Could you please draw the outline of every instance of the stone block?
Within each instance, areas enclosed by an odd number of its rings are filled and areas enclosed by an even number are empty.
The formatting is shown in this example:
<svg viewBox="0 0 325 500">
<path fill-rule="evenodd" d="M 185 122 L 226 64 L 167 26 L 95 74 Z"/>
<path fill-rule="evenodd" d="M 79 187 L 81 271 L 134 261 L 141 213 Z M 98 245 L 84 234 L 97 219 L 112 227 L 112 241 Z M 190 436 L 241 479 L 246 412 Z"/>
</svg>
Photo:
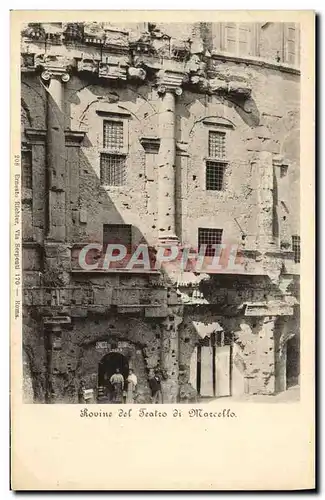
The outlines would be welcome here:
<svg viewBox="0 0 325 500">
<path fill-rule="evenodd" d="M 168 315 L 168 311 L 167 307 L 162 306 L 160 307 L 146 307 L 145 310 L 145 317 L 149 318 L 150 317 L 167 317 Z"/>
<path fill-rule="evenodd" d="M 94 290 L 94 305 L 97 305 L 110 306 L 112 302 L 112 299 L 113 289 L 108 287 L 99 288 L 95 287 Z"/>
<path fill-rule="evenodd" d="M 169 290 L 167 293 L 167 301 L 168 305 L 177 305 L 179 302 L 178 296 L 176 290 Z"/>
<path fill-rule="evenodd" d="M 87 317 L 88 312 L 86 307 L 71 307 L 71 316 L 74 317 Z"/>
</svg>

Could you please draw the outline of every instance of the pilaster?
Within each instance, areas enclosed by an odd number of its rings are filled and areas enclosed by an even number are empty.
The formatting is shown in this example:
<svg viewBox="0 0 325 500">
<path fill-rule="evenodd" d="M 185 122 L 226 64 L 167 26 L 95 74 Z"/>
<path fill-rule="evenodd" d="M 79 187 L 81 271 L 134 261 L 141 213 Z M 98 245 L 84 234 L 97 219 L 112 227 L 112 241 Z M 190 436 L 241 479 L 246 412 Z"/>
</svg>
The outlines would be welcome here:
<svg viewBox="0 0 325 500">
<path fill-rule="evenodd" d="M 274 249 L 273 223 L 274 215 L 274 185 L 273 170 L 272 153 L 265 151 L 261 151 L 256 154 L 252 162 L 253 169 L 252 173 L 252 177 L 255 181 L 255 187 L 258 206 L 257 226 L 256 231 L 256 245 L 259 250 L 263 252 Z"/>
<path fill-rule="evenodd" d="M 71 322 L 70 316 L 52 316 L 43 318 L 44 334 L 44 338 L 47 362 L 47 376 L 46 399 L 47 403 L 61 403 L 66 402 L 65 386 L 68 368 L 63 361 L 64 357 L 61 352 L 62 346 L 62 328 Z"/>
</svg>

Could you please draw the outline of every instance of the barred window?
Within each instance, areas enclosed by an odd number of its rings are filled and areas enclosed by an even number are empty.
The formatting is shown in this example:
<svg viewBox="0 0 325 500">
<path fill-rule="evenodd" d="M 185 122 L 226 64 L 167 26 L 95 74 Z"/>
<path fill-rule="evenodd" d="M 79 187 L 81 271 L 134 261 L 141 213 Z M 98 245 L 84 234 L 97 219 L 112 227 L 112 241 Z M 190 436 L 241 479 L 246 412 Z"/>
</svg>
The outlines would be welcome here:
<svg viewBox="0 0 325 500">
<path fill-rule="evenodd" d="M 32 189 L 32 152 L 30 151 L 22 151 L 21 154 L 21 167 L 22 183 L 22 187 L 25 188 Z"/>
<path fill-rule="evenodd" d="M 205 256 L 215 256 L 215 248 L 211 245 L 219 245 L 222 243 L 222 239 L 223 229 L 205 228 L 199 228 L 198 233 L 198 246 L 200 250 L 201 245 L 207 245 Z"/>
<path fill-rule="evenodd" d="M 123 155 L 114 155 L 102 153 L 100 159 L 100 177 L 102 185 L 115 186 L 120 186 L 126 184 L 126 157 Z"/>
<path fill-rule="evenodd" d="M 292 236 L 292 250 L 294 253 L 294 257 L 295 263 L 300 263 L 300 236 L 294 235 L 296 236 Z"/>
<path fill-rule="evenodd" d="M 226 156 L 226 134 L 225 132 L 213 131 L 209 131 L 209 157 L 212 158 L 225 158 Z"/>
<path fill-rule="evenodd" d="M 109 244 L 117 244 L 124 245 L 127 249 L 127 253 L 130 254 L 132 250 L 132 226 L 125 224 L 105 224 L 103 227 L 103 245 L 105 248 Z"/>
<path fill-rule="evenodd" d="M 123 122 L 123 121 L 104 120 L 103 141 L 103 146 L 105 149 L 120 150 L 124 148 Z"/>
<path fill-rule="evenodd" d="M 223 163 L 211 161 L 206 161 L 206 190 L 214 190 L 219 191 L 223 190 L 224 184 L 224 178 L 225 164 Z"/>
</svg>

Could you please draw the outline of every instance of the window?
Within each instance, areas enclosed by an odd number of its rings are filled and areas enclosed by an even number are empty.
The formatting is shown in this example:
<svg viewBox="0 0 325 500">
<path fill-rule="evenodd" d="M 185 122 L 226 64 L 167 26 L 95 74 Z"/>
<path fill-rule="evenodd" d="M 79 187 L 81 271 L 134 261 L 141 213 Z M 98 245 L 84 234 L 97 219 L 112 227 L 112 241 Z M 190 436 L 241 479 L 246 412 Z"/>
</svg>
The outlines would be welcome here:
<svg viewBox="0 0 325 500">
<path fill-rule="evenodd" d="M 222 237 L 223 231 L 222 229 L 204 228 L 199 228 L 198 237 L 198 246 L 200 251 L 201 245 L 207 245 L 205 256 L 215 256 L 215 248 L 211 245 L 220 245 L 222 242 Z"/>
<path fill-rule="evenodd" d="M 25 150 L 21 152 L 21 167 L 22 183 L 22 187 L 25 188 L 32 189 L 32 152 L 28 150 Z"/>
<path fill-rule="evenodd" d="M 209 157 L 212 158 L 225 158 L 226 154 L 226 134 L 225 132 L 213 131 L 209 131 L 209 142 L 208 146 L 209 152 Z"/>
<path fill-rule="evenodd" d="M 206 190 L 220 191 L 224 189 L 224 175 L 227 162 L 225 161 L 226 155 L 226 132 L 214 130 L 210 130 L 208 136 L 208 158 L 206 161 Z"/>
<path fill-rule="evenodd" d="M 115 155 L 102 153 L 100 160 L 100 176 L 102 185 L 113 186 L 120 186 L 126 184 L 126 157 L 123 155 Z"/>
<path fill-rule="evenodd" d="M 300 50 L 299 43 L 299 25 L 292 23 L 283 23 L 284 37 L 283 35 L 284 43 L 284 47 L 283 45 L 284 52 L 283 56 L 284 62 L 290 64 L 295 65 L 299 65 L 299 54 Z"/>
<path fill-rule="evenodd" d="M 105 149 L 116 150 L 123 150 L 124 146 L 124 138 L 123 125 L 123 121 L 104 120 L 103 141 L 103 146 Z"/>
<path fill-rule="evenodd" d="M 128 125 L 127 120 L 119 117 L 109 117 L 109 119 L 103 119 L 103 135 L 102 140 L 103 148 L 100 154 L 100 174 L 101 184 L 107 186 L 122 186 L 126 184 L 127 177 L 126 172 L 126 167 L 128 135 Z"/>
<path fill-rule="evenodd" d="M 225 165 L 219 162 L 207 161 L 206 164 L 206 190 L 214 190 L 219 191 L 223 190 Z"/>
<path fill-rule="evenodd" d="M 109 244 L 117 244 L 124 245 L 127 249 L 127 253 L 130 254 L 132 250 L 132 226 L 123 224 L 105 224 L 103 227 L 103 243 L 104 249 Z"/>
<path fill-rule="evenodd" d="M 292 236 L 292 250 L 294 253 L 294 257 L 295 263 L 300 263 L 300 236 L 294 235 L 296 236 Z"/>
<path fill-rule="evenodd" d="M 253 48 L 254 28 L 253 23 L 222 23 L 222 39 L 221 41 L 223 50 L 236 56 L 245 56 L 253 54 Z"/>
</svg>

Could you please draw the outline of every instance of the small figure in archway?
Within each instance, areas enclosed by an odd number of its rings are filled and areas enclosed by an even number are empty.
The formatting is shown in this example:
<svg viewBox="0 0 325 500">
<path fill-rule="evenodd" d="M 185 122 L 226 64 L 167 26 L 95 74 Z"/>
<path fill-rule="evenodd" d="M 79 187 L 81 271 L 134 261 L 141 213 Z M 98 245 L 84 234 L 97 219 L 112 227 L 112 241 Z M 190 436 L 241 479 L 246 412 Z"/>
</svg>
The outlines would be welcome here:
<svg viewBox="0 0 325 500">
<path fill-rule="evenodd" d="M 129 374 L 127 380 L 127 382 L 126 403 L 130 404 L 134 403 L 136 387 L 137 385 L 137 378 L 132 369 L 129 369 Z"/>
<path fill-rule="evenodd" d="M 120 372 L 119 368 L 116 368 L 116 373 L 111 376 L 110 381 L 110 382 L 113 387 L 113 403 L 121 404 L 123 401 L 124 378 Z"/>
<path fill-rule="evenodd" d="M 157 369 L 155 372 L 152 369 L 149 375 L 149 385 L 151 390 L 152 396 L 152 403 L 155 404 L 159 404 L 163 402 L 161 384 L 161 378 Z"/>
</svg>

